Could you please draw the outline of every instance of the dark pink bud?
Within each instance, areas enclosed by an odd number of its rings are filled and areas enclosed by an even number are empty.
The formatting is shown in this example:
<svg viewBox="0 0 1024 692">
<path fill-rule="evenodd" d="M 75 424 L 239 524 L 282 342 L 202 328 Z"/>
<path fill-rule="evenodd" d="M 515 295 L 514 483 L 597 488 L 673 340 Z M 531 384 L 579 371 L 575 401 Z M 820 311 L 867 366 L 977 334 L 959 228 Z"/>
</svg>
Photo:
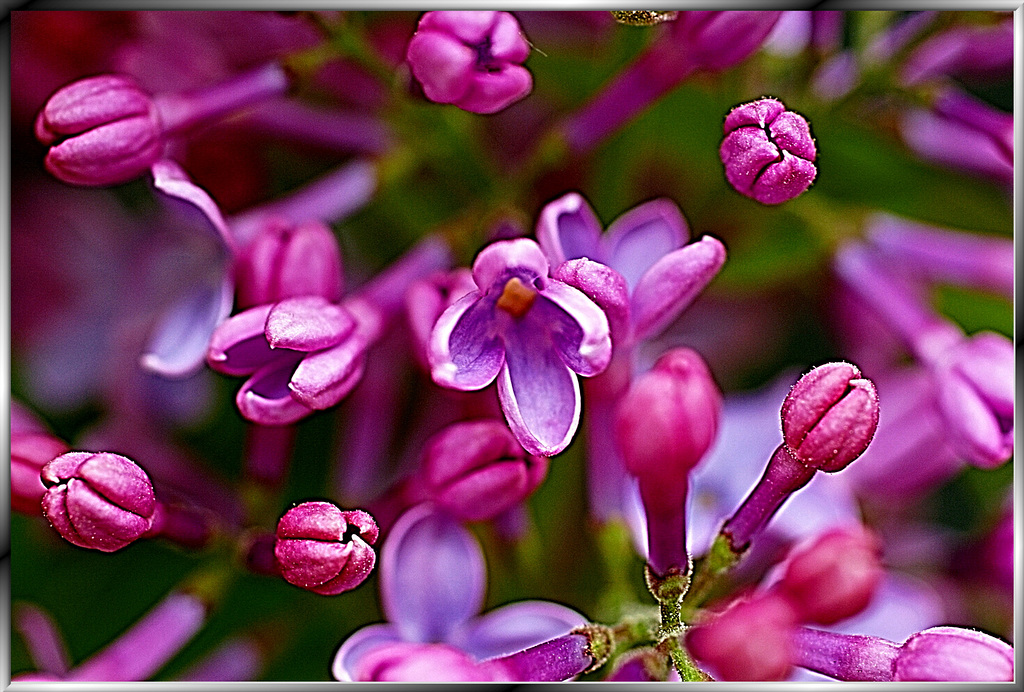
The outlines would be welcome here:
<svg viewBox="0 0 1024 692">
<path fill-rule="evenodd" d="M 785 110 L 785 106 L 778 100 L 767 98 L 735 107 L 726 118 L 724 126 L 725 138 L 720 149 L 720 157 L 724 165 L 727 180 L 739 193 L 765 204 L 778 204 L 797 197 L 809 187 L 816 175 L 816 148 L 807 121 L 800 114 Z"/>
<path fill-rule="evenodd" d="M 428 497 L 458 518 L 473 521 L 492 519 L 527 498 L 542 482 L 546 474 L 548 463 L 546 458 L 527 454 L 506 425 L 497 420 L 485 419 L 451 424 L 426 443 L 421 472 Z"/>
<path fill-rule="evenodd" d="M 38 140 L 52 146 L 45 160 L 47 170 L 65 182 L 84 185 L 109 185 L 125 182 L 144 173 L 161 155 L 163 145 L 160 120 L 152 98 L 129 77 L 121 75 L 101 75 L 80 80 L 62 88 L 51 97 L 37 118 L 35 129 Z"/>
<path fill-rule="evenodd" d="M 377 540 L 378 527 L 370 515 L 361 510 L 343 511 L 329 502 L 307 502 L 294 507 L 284 514 L 278 523 L 274 551 L 284 579 L 293 585 L 324 595 L 335 595 L 354 588 L 364 581 L 374 567 L 376 555 L 370 546 Z"/>
<path fill-rule="evenodd" d="M 736 602 L 719 615 L 690 629 L 686 636 L 686 645 L 691 654 L 701 663 L 708 667 L 716 679 L 734 681 L 763 681 L 784 680 L 790 673 L 793 663 L 793 648 L 790 641 L 797 622 L 797 615 L 786 598 L 768 593 L 751 599 Z"/>
<path fill-rule="evenodd" d="M 62 441 L 44 432 L 17 433 L 12 431 L 11 440 L 11 508 L 16 512 L 35 515 L 41 514 L 41 502 L 46 490 L 40 478 L 40 472 L 47 463 L 68 451 L 67 445 Z"/>
<path fill-rule="evenodd" d="M 341 300 L 343 291 L 343 276 L 340 250 L 336 239 L 330 229 L 320 221 L 310 221 L 296 226 L 282 220 L 272 219 L 263 225 L 254 239 L 239 256 L 237 275 L 239 309 L 306 295 L 316 295 L 335 303 Z"/>
<path fill-rule="evenodd" d="M 788 557 L 781 580 L 776 586 L 777 590 L 787 597 L 799 613 L 801 621 L 828 625 L 857 614 L 868 606 L 884 573 L 881 563 L 881 543 L 873 533 L 858 524 L 834 528 L 793 550 Z"/>
<path fill-rule="evenodd" d="M 782 405 L 781 414 L 785 445 L 794 457 L 809 467 L 828 472 L 839 471 L 863 453 L 873 437 L 878 425 L 879 409 L 877 393 L 872 382 L 862 376 L 858 368 L 848 363 L 836 362 L 817 367 L 802 377 L 793 387 Z"/>
<path fill-rule="evenodd" d="M 40 477 L 47 489 L 42 501 L 43 512 L 55 529 L 68 541 L 81 547 L 113 552 L 130 544 L 150 529 L 156 509 L 156 501 L 151 483 L 145 472 L 131 460 L 114 453 L 69 452 L 54 459 L 43 467 Z"/>
</svg>

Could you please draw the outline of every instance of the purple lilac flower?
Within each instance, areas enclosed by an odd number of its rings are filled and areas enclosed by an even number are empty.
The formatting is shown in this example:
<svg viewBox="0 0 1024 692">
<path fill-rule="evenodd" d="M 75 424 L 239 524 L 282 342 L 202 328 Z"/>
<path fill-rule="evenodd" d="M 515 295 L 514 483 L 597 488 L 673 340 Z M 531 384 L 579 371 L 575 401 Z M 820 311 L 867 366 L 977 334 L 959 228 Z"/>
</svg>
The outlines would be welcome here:
<svg viewBox="0 0 1024 692">
<path fill-rule="evenodd" d="M 738 106 L 729 113 L 724 122 L 725 137 L 720 148 L 720 155 L 728 181 L 739 193 L 765 204 L 779 204 L 799 196 L 811 185 L 817 173 L 815 165 L 816 149 L 807 121 L 799 114 L 788 110 L 777 99 L 767 98 Z"/>
<path fill-rule="evenodd" d="M 35 608 L 16 610 L 19 628 L 33 632 L 25 638 L 36 662 L 50 667 L 42 667 L 38 673 L 19 674 L 12 677 L 14 681 L 45 680 L 115 682 L 142 681 L 151 677 L 192 639 L 206 621 L 209 608 L 199 597 L 185 592 L 173 591 L 114 641 L 84 661 L 69 669 L 65 668 L 67 656 L 56 630 L 46 617 Z"/>
<path fill-rule="evenodd" d="M 480 390 L 497 378 L 502 409 L 516 437 L 529 453 L 551 456 L 564 450 L 576 433 L 581 407 L 577 374 L 589 377 L 604 371 L 612 356 L 608 320 L 600 308 L 579 290 L 548 276 L 549 264 L 537 243 L 527 239 L 497 241 L 480 252 L 473 265 L 473 277 L 478 289 L 458 300 L 440 316 L 432 334 L 429 354 L 433 378 L 439 385 L 462 390 Z"/>
<path fill-rule="evenodd" d="M 433 102 L 453 104 L 467 111 L 484 114 L 495 113 L 528 95 L 532 88 L 532 75 L 521 65 L 529 55 L 530 47 L 514 16 L 507 12 L 481 11 L 438 11 L 424 13 L 408 46 L 406 59 L 428 98 Z"/>
<path fill-rule="evenodd" d="M 1011 17 L 992 25 L 978 25 L 972 24 L 955 26 L 928 39 L 915 48 L 903 65 L 900 75 L 901 82 L 908 85 L 917 85 L 933 79 L 948 76 L 980 79 L 1007 76 L 1013 68 L 1013 21 Z"/>
<path fill-rule="evenodd" d="M 125 75 L 101 75 L 80 80 L 62 88 L 51 97 L 37 118 L 35 129 L 38 140 L 51 147 L 46 157 L 46 168 L 64 182 L 82 185 L 108 185 L 126 182 L 143 174 L 163 156 L 165 140 L 201 123 L 221 117 L 241 108 L 281 94 L 287 89 L 289 81 L 282 67 L 276 64 L 269 65 L 197 92 L 172 93 L 149 96 L 132 78 Z"/>
<path fill-rule="evenodd" d="M 453 518 L 423 503 L 407 511 L 392 528 L 383 546 L 379 572 L 382 606 L 388 622 L 369 625 L 350 635 L 337 651 L 332 668 L 334 678 L 344 681 L 358 681 L 365 675 L 364 661 L 378 655 L 392 659 L 391 672 L 396 677 L 403 668 L 398 664 L 420 654 L 423 645 L 445 645 L 433 649 L 448 662 L 442 667 L 456 678 L 470 663 L 508 655 L 565 635 L 586 622 L 579 613 L 558 604 L 542 601 L 523 601 L 505 605 L 482 615 L 477 615 L 483 603 L 486 580 L 484 556 L 474 536 Z M 410 662 L 406 681 L 418 681 L 423 671 L 421 663 Z M 374 654 L 382 649 L 390 653 Z"/>
</svg>

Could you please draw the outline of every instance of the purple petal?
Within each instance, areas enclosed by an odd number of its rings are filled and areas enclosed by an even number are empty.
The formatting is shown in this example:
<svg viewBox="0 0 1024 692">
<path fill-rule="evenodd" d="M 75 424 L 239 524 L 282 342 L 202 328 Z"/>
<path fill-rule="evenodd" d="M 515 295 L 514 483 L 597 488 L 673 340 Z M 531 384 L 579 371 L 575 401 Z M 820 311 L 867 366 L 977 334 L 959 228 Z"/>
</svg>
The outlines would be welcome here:
<svg viewBox="0 0 1024 692">
<path fill-rule="evenodd" d="M 605 313 L 609 323 L 613 345 L 617 348 L 622 346 L 632 338 L 631 327 L 629 289 L 623 277 L 611 267 L 585 258 L 580 258 L 567 261 L 559 265 L 552 274 L 552 278 L 579 290 Z"/>
<path fill-rule="evenodd" d="M 322 296 L 301 296 L 280 301 L 272 307 L 267 316 L 265 330 L 267 340 L 271 348 L 285 348 L 309 352 L 332 347 L 339 343 L 349 335 L 355 327 L 355 320 L 344 308 L 330 303 Z"/>
<path fill-rule="evenodd" d="M 210 338 L 207 354 L 207 361 L 211 368 L 219 372 L 230 375 L 249 375 L 281 354 L 271 350 L 264 335 L 266 319 L 273 305 L 268 304 L 248 309 L 225 320 L 214 330 Z"/>
<path fill-rule="evenodd" d="M 349 682 L 354 681 L 353 673 L 357 668 L 362 657 L 369 652 L 381 646 L 403 641 L 396 625 L 382 623 L 366 626 L 356 631 L 345 640 L 335 655 L 331 669 L 334 678 L 343 682 Z"/>
<path fill-rule="evenodd" d="M 1012 456 L 1012 435 L 1005 434 L 991 408 L 984 402 L 975 388 L 961 377 L 947 371 L 939 375 L 939 391 L 938 402 L 945 419 L 950 442 L 956 450 L 966 458 L 969 463 L 984 468 L 996 468 Z"/>
<path fill-rule="evenodd" d="M 501 13 L 493 11 L 435 11 L 425 13 L 421 19 L 417 31 L 430 30 L 437 31 L 452 35 L 466 44 L 480 44 L 487 38 Z"/>
<path fill-rule="evenodd" d="M 605 262 L 604 252 L 600 242 L 601 224 L 594 211 L 583 196 L 575 192 L 570 192 L 549 203 L 541 210 L 537 224 L 536 233 L 539 244 L 553 267 L 559 265 L 567 260 L 585 257 L 600 262 Z"/>
<path fill-rule="evenodd" d="M 486 570 L 482 551 L 473 535 L 456 520 L 426 504 L 421 504 L 407 511 L 395 524 L 382 549 L 380 572 L 380 584 L 383 608 L 388 620 L 396 625 L 404 640 L 416 642 L 444 642 L 453 630 L 478 612 L 482 606 L 486 584 Z"/>
<path fill-rule="evenodd" d="M 668 253 L 682 246 L 689 237 L 688 225 L 677 205 L 669 199 L 659 198 L 642 204 L 624 213 L 609 226 L 605 239 L 607 250 L 607 264 L 624 276 L 631 290 L 635 288 L 643 275 L 654 263 Z"/>
<path fill-rule="evenodd" d="M 290 353 L 275 358 L 253 374 L 243 385 L 236 396 L 236 404 L 242 416 L 248 420 L 263 425 L 284 425 L 296 422 L 310 413 L 311 409 L 292 397 L 289 387 L 289 381 L 301 358 L 300 354 Z"/>
<path fill-rule="evenodd" d="M 507 12 L 497 12 L 490 31 L 490 51 L 492 56 L 499 60 L 515 63 L 523 63 L 530 54 L 530 46 L 526 39 L 523 35 L 518 22 L 514 16 Z"/>
<path fill-rule="evenodd" d="M 511 429 L 522 446 L 530 453 L 551 456 L 563 451 L 572 439 L 578 426 L 581 407 L 579 384 L 575 375 L 562 360 L 553 345 L 538 341 L 534 326 L 530 320 L 523 320 L 511 328 L 507 335 L 506 361 L 498 376 L 498 392 L 503 411 Z"/>
<path fill-rule="evenodd" d="M 194 184 L 176 162 L 165 159 L 152 164 L 151 170 L 156 188 L 174 199 L 183 201 L 197 208 L 212 227 L 212 231 L 220 237 L 226 247 L 233 253 L 237 250 L 234 239 L 217 205 L 206 191 Z"/>
<path fill-rule="evenodd" d="M 578 289 L 557 281 L 550 281 L 540 293 L 541 300 L 536 301 L 526 321 L 550 334 L 552 342 L 565 364 L 578 374 L 589 377 L 604 371 L 610 362 L 612 350 L 609 325 L 606 315 L 597 305 Z"/>
<path fill-rule="evenodd" d="M 473 73 L 467 93 L 453 103 L 461 108 L 474 113 L 489 114 L 497 112 L 528 95 L 532 89 L 532 74 L 523 66 L 512 64 L 505 64 L 495 71 L 477 71 Z"/>
<path fill-rule="evenodd" d="M 460 42 L 449 35 L 435 31 L 421 31 L 416 33 L 410 41 L 407 50 L 407 59 L 417 80 L 421 83 L 425 94 L 430 100 L 440 103 L 452 103 L 463 97 L 470 87 L 477 58 L 476 50 Z"/>
<path fill-rule="evenodd" d="M 721 242 L 709 236 L 704 236 L 699 241 L 670 252 L 659 260 L 643 275 L 633 291 L 631 312 L 636 338 L 640 340 L 655 336 L 684 311 L 721 269 L 726 257 L 726 251 Z"/>
<path fill-rule="evenodd" d="M 13 607 L 12 625 L 23 637 L 31 658 L 39 670 L 63 676 L 69 668 L 67 650 L 59 631 L 46 611 L 31 605 L 20 603 Z"/>
<path fill-rule="evenodd" d="M 587 622 L 581 614 L 567 607 L 551 602 L 535 600 L 518 602 L 503 606 L 470 620 L 449 639 L 449 643 L 464 650 L 478 660 L 514 653 L 551 639 L 564 635 Z"/>
<path fill-rule="evenodd" d="M 366 342 L 361 338 L 354 336 L 331 348 L 308 355 L 299 364 L 292 376 L 289 387 L 294 398 L 312 409 L 320 410 L 332 407 L 348 395 L 361 379 L 365 364 Z"/>
<path fill-rule="evenodd" d="M 524 238 L 495 242 L 483 249 L 475 259 L 472 270 L 474 279 L 479 289 L 485 293 L 496 286 L 500 282 L 504 285 L 504 279 L 513 275 L 531 279 L 548 276 L 549 264 L 540 247 L 534 240 Z"/>
<path fill-rule="evenodd" d="M 503 342 L 496 334 L 496 328 L 494 300 L 483 297 L 477 290 L 461 298 L 446 309 L 438 319 L 431 336 L 428 356 L 434 381 L 442 386 L 463 390 L 476 390 L 487 386 L 496 376 L 504 361 L 505 351 Z"/>
<path fill-rule="evenodd" d="M 140 359 L 141 366 L 147 370 L 169 377 L 183 377 L 193 374 L 202 364 L 214 331 L 230 314 L 233 301 L 234 287 L 230 276 L 225 276 L 220 285 L 196 288 L 168 310 L 161 320 L 145 352 Z"/>
</svg>

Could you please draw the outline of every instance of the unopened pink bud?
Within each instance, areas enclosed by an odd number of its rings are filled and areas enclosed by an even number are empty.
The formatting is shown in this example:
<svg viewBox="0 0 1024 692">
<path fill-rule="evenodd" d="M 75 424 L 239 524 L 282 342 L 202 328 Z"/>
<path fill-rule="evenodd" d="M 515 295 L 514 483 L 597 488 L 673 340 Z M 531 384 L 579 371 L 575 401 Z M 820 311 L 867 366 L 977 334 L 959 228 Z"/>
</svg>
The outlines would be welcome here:
<svg viewBox="0 0 1024 692">
<path fill-rule="evenodd" d="M 58 178 L 68 183 L 86 185 L 110 185 L 128 181 L 144 173 L 161 156 L 163 145 L 160 120 L 151 96 L 140 88 L 132 78 L 122 75 L 101 75 L 80 80 L 62 88 L 51 97 L 37 118 L 35 129 L 38 140 L 52 146 L 45 160 L 46 168 Z"/>
<path fill-rule="evenodd" d="M 437 504 L 459 518 L 471 521 L 491 519 L 526 499 L 544 479 L 548 465 L 547 458 L 526 453 L 507 426 L 498 420 L 486 419 L 451 424 L 426 443 L 421 471 L 428 496 Z"/>
<path fill-rule="evenodd" d="M 41 478 L 47 490 L 42 500 L 43 512 L 55 529 L 68 541 L 78 546 L 108 552 L 119 550 L 137 539 L 150 529 L 156 509 L 156 501 L 151 482 L 145 472 L 131 460 L 114 453 L 69 452 L 54 459 L 42 468 Z"/>
<path fill-rule="evenodd" d="M 765 204 L 779 204 L 799 196 L 810 186 L 816 175 L 816 148 L 806 119 L 798 113 L 787 111 L 780 101 L 768 98 L 741 105 L 733 109 L 725 119 L 724 128 L 725 136 L 720 149 L 720 157 L 724 165 L 727 180 L 739 193 Z"/>
<path fill-rule="evenodd" d="M 372 516 L 360 510 L 343 511 L 329 502 L 307 502 L 294 507 L 284 514 L 278 523 L 274 551 L 283 577 L 291 584 L 322 595 L 335 595 L 354 588 L 364 581 L 374 567 L 376 556 L 371 546 L 377 540 L 378 528 Z"/>
<path fill-rule="evenodd" d="M 869 604 L 884 573 L 881 563 L 881 543 L 873 533 L 859 525 L 835 527 L 793 550 L 787 560 L 782 578 L 775 588 L 788 598 L 799 614 L 801 621 L 829 625 L 857 614 Z"/>
<path fill-rule="evenodd" d="M 819 366 L 805 375 L 794 385 L 782 406 L 781 412 L 783 433 L 786 447 L 795 458 L 809 467 L 827 472 L 838 472 L 863 453 L 873 437 L 878 425 L 879 413 L 878 397 L 873 383 L 862 376 L 858 368 L 848 363 L 836 362 Z"/>
<path fill-rule="evenodd" d="M 46 490 L 40 478 L 40 472 L 47 463 L 68 451 L 67 445 L 62 441 L 44 432 L 33 432 L 17 433 L 12 430 L 11 441 L 11 509 L 19 513 L 37 515 L 41 513 L 41 502 Z"/>
</svg>

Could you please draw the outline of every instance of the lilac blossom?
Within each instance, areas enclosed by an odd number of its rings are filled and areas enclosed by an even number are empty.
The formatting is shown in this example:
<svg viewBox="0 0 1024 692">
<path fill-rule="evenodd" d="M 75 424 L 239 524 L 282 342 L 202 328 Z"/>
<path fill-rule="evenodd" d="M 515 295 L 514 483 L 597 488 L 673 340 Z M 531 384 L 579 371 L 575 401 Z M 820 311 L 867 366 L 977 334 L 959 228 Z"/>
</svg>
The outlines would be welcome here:
<svg viewBox="0 0 1024 692">
<path fill-rule="evenodd" d="M 425 13 L 421 18 L 416 31 L 409 43 L 406 58 L 416 78 L 431 101 L 452 104 L 471 112 L 485 114 L 495 113 L 524 98 L 532 90 L 532 75 L 522 64 L 529 55 L 530 47 L 514 16 L 507 12 L 483 11 L 437 11 Z"/>
<path fill-rule="evenodd" d="M 977 78 L 988 78 L 1009 75 L 1013 65 L 1013 19 L 1008 17 L 992 25 L 971 24 L 952 27 L 925 40 L 912 51 L 901 68 L 900 79 L 904 84 L 915 85 L 946 76 Z"/>
<path fill-rule="evenodd" d="M 429 355 L 434 382 L 450 388 L 477 391 L 497 379 L 502 409 L 516 437 L 528 452 L 550 456 L 563 451 L 575 434 L 582 406 L 576 373 L 587 377 L 599 374 L 608 366 L 612 351 L 608 320 L 600 308 L 579 290 L 548 276 L 549 264 L 537 243 L 527 239 L 497 241 L 480 252 L 473 264 L 473 277 L 478 289 L 460 299 L 442 313 L 432 333 Z"/>
<path fill-rule="evenodd" d="M 425 650 L 438 653 L 438 667 L 456 679 L 463 679 L 469 664 L 512 654 L 562 636 L 585 623 L 583 616 L 566 607 L 546 601 L 524 601 L 508 604 L 481 615 L 477 615 L 483 603 L 486 580 L 484 556 L 474 536 L 452 517 L 424 503 L 407 511 L 392 528 L 382 548 L 380 567 L 381 600 L 388 622 L 370 625 L 350 635 L 338 650 L 331 669 L 336 680 L 358 681 L 368 674 L 364 662 L 388 656 L 394 677 L 402 670 L 415 677 L 423 673 L 423 663 L 413 664 L 410 660 Z M 394 664 L 408 662 L 408 669 Z"/>
</svg>

